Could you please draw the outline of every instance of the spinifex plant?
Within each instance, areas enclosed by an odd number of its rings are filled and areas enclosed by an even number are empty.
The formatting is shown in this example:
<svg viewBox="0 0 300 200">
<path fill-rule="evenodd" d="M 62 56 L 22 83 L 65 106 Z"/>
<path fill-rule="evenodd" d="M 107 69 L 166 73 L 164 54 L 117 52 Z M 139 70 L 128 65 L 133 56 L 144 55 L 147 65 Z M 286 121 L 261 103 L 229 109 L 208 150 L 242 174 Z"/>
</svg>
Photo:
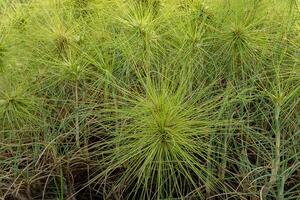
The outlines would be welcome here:
<svg viewBox="0 0 300 200">
<path fill-rule="evenodd" d="M 202 192 L 206 185 L 215 187 L 210 189 L 216 191 L 221 183 L 217 183 L 216 174 L 206 167 L 209 161 L 213 165 L 218 165 L 214 159 L 208 160 L 209 155 L 215 150 L 210 143 L 210 138 L 222 134 L 227 134 L 228 127 L 236 128 L 239 124 L 222 117 L 233 95 L 229 93 L 214 94 L 210 92 L 211 87 L 199 87 L 192 93 L 188 93 L 187 82 L 177 84 L 172 81 L 152 79 L 148 77 L 141 85 L 139 91 L 129 91 L 123 88 L 120 97 L 116 97 L 118 101 L 118 107 L 111 106 L 107 109 L 102 109 L 101 122 L 107 130 L 104 140 L 91 147 L 92 155 L 99 159 L 99 166 L 103 167 L 93 179 L 105 189 L 105 198 L 110 198 L 114 193 L 126 191 L 128 198 L 146 199 L 157 198 L 177 198 L 198 196 L 203 197 Z M 110 185 L 110 179 L 115 179 L 114 184 Z M 213 152 L 219 156 L 227 156 Z"/>
<path fill-rule="evenodd" d="M 111 1 L 82 0 L 1 0 L 0 5 L 0 200 L 57 199 L 61 200 L 90 199 L 242 199 L 259 200 L 284 199 L 299 200 L 300 194 L 300 66 L 300 20 L 299 0 L 118 0 Z"/>
</svg>

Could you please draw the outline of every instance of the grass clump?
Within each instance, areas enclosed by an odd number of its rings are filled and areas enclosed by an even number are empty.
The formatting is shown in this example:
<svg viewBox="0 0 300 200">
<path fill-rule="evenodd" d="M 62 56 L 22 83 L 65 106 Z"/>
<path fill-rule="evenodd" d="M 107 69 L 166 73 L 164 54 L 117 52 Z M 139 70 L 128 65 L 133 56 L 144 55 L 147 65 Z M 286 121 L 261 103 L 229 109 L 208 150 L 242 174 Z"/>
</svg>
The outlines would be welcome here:
<svg viewBox="0 0 300 200">
<path fill-rule="evenodd" d="M 163 81 L 147 79 L 141 86 L 141 91 L 123 91 L 119 101 L 120 106 L 103 110 L 102 123 L 108 125 L 107 139 L 92 146 L 92 152 L 96 152 L 96 149 L 104 149 L 97 152 L 98 156 L 104 158 L 99 161 L 105 169 L 92 179 L 105 188 L 112 176 L 118 176 L 116 182 L 106 191 L 110 191 L 105 198 L 109 198 L 114 193 L 128 190 L 129 198 L 173 198 L 199 196 L 203 197 L 201 190 L 207 185 L 218 185 L 216 175 L 207 169 L 207 162 L 217 165 L 217 161 L 207 159 L 213 148 L 209 142 L 211 135 L 227 134 L 227 127 L 238 126 L 227 119 L 223 119 L 221 114 L 226 108 L 226 103 L 232 98 L 232 94 L 211 94 L 211 99 L 207 99 L 205 92 L 210 92 L 211 87 L 200 87 L 193 93 L 188 93 L 187 83 L 177 85 L 172 81 Z M 120 171 L 120 175 L 115 175 L 116 171 Z M 214 191 L 219 188 L 210 188 Z"/>
</svg>

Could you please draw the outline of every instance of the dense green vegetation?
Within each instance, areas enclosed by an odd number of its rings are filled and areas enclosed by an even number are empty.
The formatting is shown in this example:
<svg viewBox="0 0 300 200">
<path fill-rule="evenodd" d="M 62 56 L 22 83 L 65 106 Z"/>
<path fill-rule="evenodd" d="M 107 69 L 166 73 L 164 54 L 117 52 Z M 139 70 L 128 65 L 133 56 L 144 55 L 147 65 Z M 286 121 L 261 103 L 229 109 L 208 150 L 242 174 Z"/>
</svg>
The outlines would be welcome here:
<svg viewBox="0 0 300 200">
<path fill-rule="evenodd" d="M 0 0 L 0 200 L 30 200 L 37 199 L 80 200 L 105 199 L 110 200 L 177 199 L 300 200 L 300 4 L 298 0 Z"/>
</svg>

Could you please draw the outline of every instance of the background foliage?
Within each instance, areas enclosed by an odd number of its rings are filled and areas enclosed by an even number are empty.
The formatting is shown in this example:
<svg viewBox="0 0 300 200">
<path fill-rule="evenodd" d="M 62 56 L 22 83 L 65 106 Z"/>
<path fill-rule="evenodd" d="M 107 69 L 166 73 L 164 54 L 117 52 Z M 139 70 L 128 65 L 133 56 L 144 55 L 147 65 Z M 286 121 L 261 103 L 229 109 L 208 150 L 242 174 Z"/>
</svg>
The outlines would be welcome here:
<svg viewBox="0 0 300 200">
<path fill-rule="evenodd" d="M 1 0 L 0 5 L 0 200 L 61 199 L 248 199 L 252 200 L 265 199 L 300 199 L 300 56 L 300 5 L 298 0 L 87 0 Z"/>
</svg>

